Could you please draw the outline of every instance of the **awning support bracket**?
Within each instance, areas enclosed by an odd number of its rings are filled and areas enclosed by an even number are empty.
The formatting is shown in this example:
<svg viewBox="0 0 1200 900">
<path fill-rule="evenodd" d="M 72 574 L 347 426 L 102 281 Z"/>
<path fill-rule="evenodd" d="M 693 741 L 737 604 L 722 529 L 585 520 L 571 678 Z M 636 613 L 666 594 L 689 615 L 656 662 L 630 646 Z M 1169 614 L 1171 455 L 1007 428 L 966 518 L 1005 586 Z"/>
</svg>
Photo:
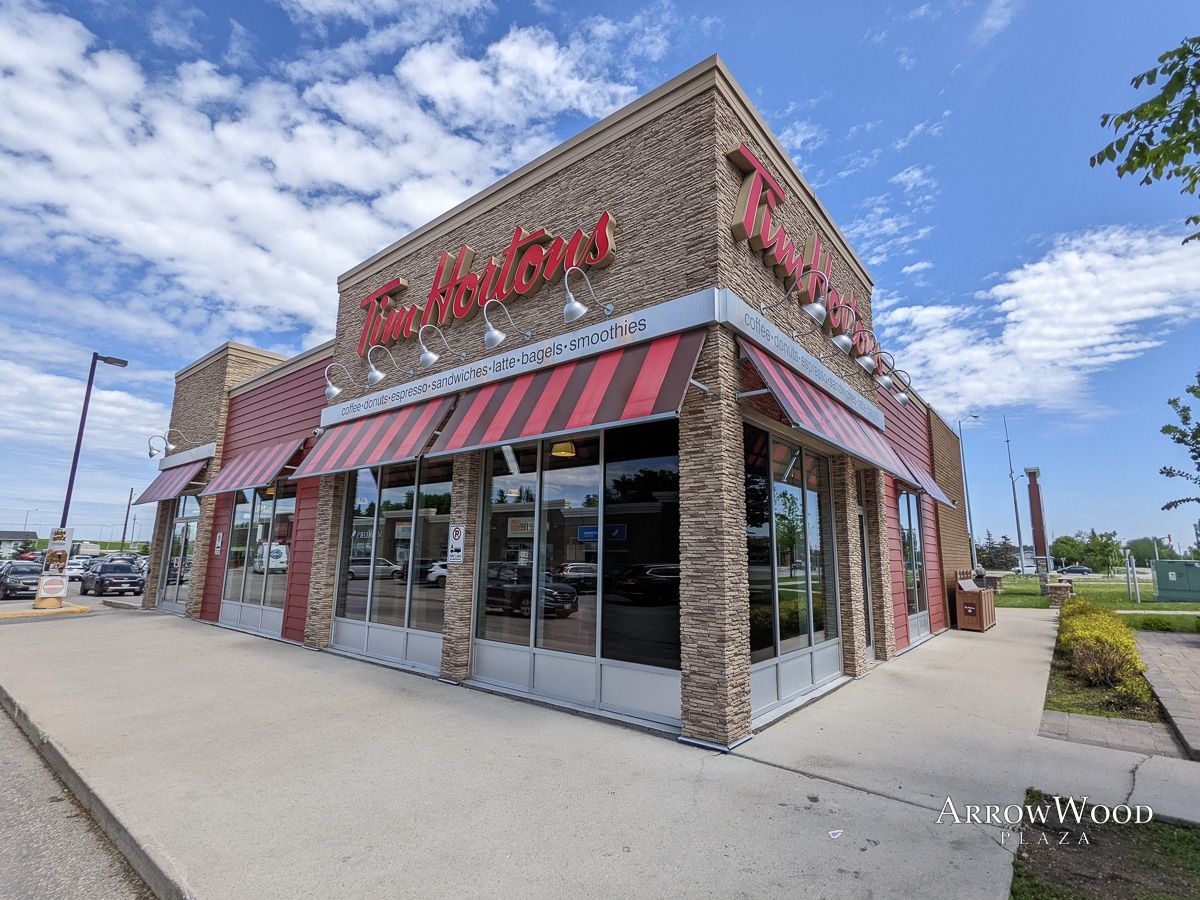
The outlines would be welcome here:
<svg viewBox="0 0 1200 900">
<path fill-rule="evenodd" d="M 751 397 L 759 396 L 772 393 L 768 387 L 754 390 L 740 392 L 735 395 L 735 398 L 739 400 Z"/>
<path fill-rule="evenodd" d="M 693 378 L 689 378 L 689 384 L 701 390 L 706 394 L 711 394 L 711 391 L 709 387 Z"/>
</svg>

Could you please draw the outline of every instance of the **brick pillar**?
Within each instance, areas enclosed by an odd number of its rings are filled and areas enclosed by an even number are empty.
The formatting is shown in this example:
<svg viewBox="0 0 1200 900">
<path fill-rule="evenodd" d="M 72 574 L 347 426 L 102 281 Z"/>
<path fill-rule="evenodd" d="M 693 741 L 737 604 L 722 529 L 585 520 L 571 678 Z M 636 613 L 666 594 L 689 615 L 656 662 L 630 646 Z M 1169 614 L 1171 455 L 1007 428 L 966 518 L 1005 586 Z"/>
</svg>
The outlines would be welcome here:
<svg viewBox="0 0 1200 900">
<path fill-rule="evenodd" d="M 709 387 L 708 395 L 694 387 L 688 388 L 680 419 L 680 508 L 682 737 L 728 747 L 749 735 L 751 719 L 750 684 L 748 559 L 745 535 L 745 499 L 742 421 L 736 394 L 739 388 L 737 346 L 731 333 L 716 325 L 710 327 L 694 378 Z"/>
<path fill-rule="evenodd" d="M 322 650 L 329 645 L 331 638 L 335 585 L 343 519 L 343 509 L 347 479 L 345 473 L 322 477 L 319 484 L 307 607 L 304 631 L 304 645 Z"/>
<path fill-rule="evenodd" d="M 188 584 L 189 588 L 185 609 L 187 618 L 199 620 L 206 581 L 207 568 L 212 558 L 212 536 L 215 530 L 215 518 L 217 497 L 213 496 L 199 497 L 200 512 L 197 522 L 197 532 L 193 549 L 192 566 Z M 218 565 L 223 562 L 224 556 L 217 560 Z"/>
<path fill-rule="evenodd" d="M 867 522 L 868 538 L 872 545 L 869 558 L 871 565 L 871 590 L 874 625 L 874 648 L 876 660 L 889 660 L 895 656 L 896 647 L 887 518 L 887 505 L 885 487 L 885 477 L 880 470 L 868 470 L 863 473 L 864 489 L 864 509 Z"/>
<path fill-rule="evenodd" d="M 466 525 L 463 563 L 449 565 L 444 600 L 443 644 L 440 675 L 444 679 L 460 683 L 469 676 L 476 561 L 479 532 L 479 508 L 484 452 L 476 451 L 458 454 L 453 461 L 451 512 L 452 523 Z"/>
<path fill-rule="evenodd" d="M 864 675 L 870 666 L 866 653 L 865 588 L 862 577 L 862 543 L 858 524 L 855 471 L 852 460 L 845 455 L 830 458 L 830 477 L 833 502 L 833 527 L 837 557 L 838 589 L 841 623 L 841 636 L 844 673 L 853 677 Z"/>
<path fill-rule="evenodd" d="M 175 501 L 163 501 L 156 504 L 156 515 L 150 543 L 150 566 L 142 599 L 142 608 L 147 609 L 156 608 L 162 570 L 164 563 L 164 555 L 173 523 L 172 511 Z"/>
</svg>

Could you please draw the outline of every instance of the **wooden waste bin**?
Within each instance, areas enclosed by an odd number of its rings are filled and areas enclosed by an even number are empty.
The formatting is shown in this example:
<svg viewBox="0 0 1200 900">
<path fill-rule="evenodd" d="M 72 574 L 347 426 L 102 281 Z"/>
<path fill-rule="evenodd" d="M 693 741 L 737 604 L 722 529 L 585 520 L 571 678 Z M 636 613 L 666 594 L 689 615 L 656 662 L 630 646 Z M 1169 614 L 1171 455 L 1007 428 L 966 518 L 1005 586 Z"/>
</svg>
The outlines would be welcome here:
<svg viewBox="0 0 1200 900">
<path fill-rule="evenodd" d="M 989 588 L 982 588 L 969 578 L 963 578 L 958 581 L 955 597 L 958 629 L 983 632 L 995 625 L 995 612 L 994 591 Z"/>
</svg>

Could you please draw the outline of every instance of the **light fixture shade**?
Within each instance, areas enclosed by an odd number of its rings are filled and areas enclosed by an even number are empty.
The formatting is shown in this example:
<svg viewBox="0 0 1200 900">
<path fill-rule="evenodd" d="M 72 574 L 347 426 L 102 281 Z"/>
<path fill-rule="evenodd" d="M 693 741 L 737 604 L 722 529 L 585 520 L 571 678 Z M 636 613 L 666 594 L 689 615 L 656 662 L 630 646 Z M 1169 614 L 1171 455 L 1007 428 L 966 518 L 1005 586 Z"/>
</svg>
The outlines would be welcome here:
<svg viewBox="0 0 1200 900">
<path fill-rule="evenodd" d="M 385 379 L 386 375 L 371 362 L 367 378 L 368 385 L 373 386 Z"/>
<path fill-rule="evenodd" d="M 898 405 L 902 407 L 907 406 L 909 402 L 909 395 L 904 391 L 902 390 L 893 395 Z"/>
<path fill-rule="evenodd" d="M 326 401 L 332 401 L 342 392 L 342 388 L 335 385 L 330 381 L 327 380 L 325 392 Z"/>
<path fill-rule="evenodd" d="M 856 361 L 867 374 L 873 373 L 876 368 L 876 360 L 872 354 L 864 354 L 856 358 Z"/>
<path fill-rule="evenodd" d="M 879 386 L 888 391 L 893 386 L 894 382 L 892 376 L 885 372 L 876 376 L 876 380 Z"/>
<path fill-rule="evenodd" d="M 574 458 L 577 454 L 576 448 L 573 441 L 561 441 L 552 444 L 550 452 L 551 456 L 569 458 Z"/>
<path fill-rule="evenodd" d="M 489 323 L 484 336 L 484 343 L 486 348 L 490 350 L 497 348 L 507 337 L 506 333 Z"/>
<path fill-rule="evenodd" d="M 173 444 L 168 441 L 165 444 L 167 454 L 174 451 L 177 449 L 177 445 Z"/>
<path fill-rule="evenodd" d="M 441 356 L 437 353 L 427 348 L 423 350 L 420 356 L 420 366 L 427 369 L 431 367 L 437 362 L 440 357 Z"/>
<path fill-rule="evenodd" d="M 588 312 L 588 307 L 576 299 L 572 292 L 568 288 L 566 292 L 568 299 L 563 309 L 564 321 L 565 324 L 570 324 L 582 318 Z"/>
<path fill-rule="evenodd" d="M 823 303 L 819 301 L 814 301 L 803 306 L 803 310 L 816 321 L 818 325 L 823 325 L 827 317 L 827 310 Z"/>
<path fill-rule="evenodd" d="M 158 455 L 159 451 L 156 447 L 150 446 L 148 452 L 148 457 L 152 459 Z"/>
<path fill-rule="evenodd" d="M 843 333 L 835 335 L 831 340 L 833 344 L 844 353 L 849 354 L 853 348 L 853 340 L 848 333 Z"/>
</svg>

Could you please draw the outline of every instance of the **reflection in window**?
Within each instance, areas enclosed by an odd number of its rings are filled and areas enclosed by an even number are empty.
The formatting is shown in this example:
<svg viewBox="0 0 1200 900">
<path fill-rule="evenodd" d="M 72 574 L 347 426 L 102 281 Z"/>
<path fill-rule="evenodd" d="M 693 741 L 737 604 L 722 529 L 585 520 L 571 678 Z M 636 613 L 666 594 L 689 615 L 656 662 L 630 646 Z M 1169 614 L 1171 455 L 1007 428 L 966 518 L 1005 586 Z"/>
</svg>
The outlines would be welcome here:
<svg viewBox="0 0 1200 900">
<path fill-rule="evenodd" d="M 416 463 L 409 463 L 382 469 L 377 521 L 375 525 L 373 563 L 369 568 L 371 582 L 370 619 L 374 622 L 398 626 L 405 625 L 405 608 L 416 490 Z"/>
<path fill-rule="evenodd" d="M 348 474 L 347 500 L 342 531 L 342 545 L 339 561 L 339 574 L 335 613 L 339 617 L 361 621 L 365 619 L 371 575 L 371 550 L 373 542 L 374 518 L 378 491 L 374 470 L 361 469 Z"/>
<path fill-rule="evenodd" d="M 432 461 L 423 461 L 421 466 L 420 485 L 416 510 L 416 546 L 412 561 L 413 571 L 410 627 L 440 633 L 442 629 L 447 569 L 446 559 L 448 546 L 452 490 L 452 460 L 448 458 Z"/>
<path fill-rule="evenodd" d="M 912 493 L 901 491 L 898 498 L 902 544 L 905 563 L 905 580 L 908 615 L 916 615 L 927 610 L 927 602 L 920 523 L 920 498 Z"/>
<path fill-rule="evenodd" d="M 476 618 L 476 635 L 480 638 L 528 646 L 530 639 L 529 623 L 524 620 L 531 614 L 534 564 L 534 547 L 538 454 L 538 445 L 515 448 L 508 445 L 488 452 L 485 469 L 483 531 L 480 542 L 481 548 L 479 607 Z"/>
<path fill-rule="evenodd" d="M 248 556 L 247 547 L 251 517 L 252 495 L 246 491 L 240 491 L 235 494 L 235 502 L 228 543 L 227 562 L 222 600 L 241 602 L 243 585 Z"/>
<path fill-rule="evenodd" d="M 806 520 L 804 510 L 802 451 L 798 447 L 779 440 L 772 440 L 774 492 L 773 496 L 776 588 L 781 655 L 810 645 L 809 630 L 809 584 L 807 558 Z"/>
<path fill-rule="evenodd" d="M 264 492 L 273 494 L 273 520 L 269 533 L 269 544 L 266 549 L 265 560 L 265 584 L 263 602 L 265 606 L 282 609 L 285 603 L 287 577 L 291 561 L 291 543 L 296 503 L 296 487 L 294 482 L 282 480 L 267 488 Z M 270 506 L 270 502 L 263 505 Z"/>
<path fill-rule="evenodd" d="M 805 500 L 814 645 L 835 638 L 839 635 L 833 526 L 828 460 L 805 453 L 804 458 Z"/>
<path fill-rule="evenodd" d="M 602 653 L 603 658 L 676 669 L 680 668 L 680 615 L 678 426 L 675 420 L 611 430 L 605 434 Z M 595 580 L 595 567 L 582 564 L 568 567 L 577 571 L 575 578 L 586 586 L 589 578 Z"/>
<path fill-rule="evenodd" d="M 775 626 L 771 531 L 771 491 L 768 461 L 768 434 L 764 431 L 747 424 L 743 428 L 745 455 L 746 527 L 749 573 L 750 617 L 750 647 L 752 664 L 775 656 Z"/>
</svg>

